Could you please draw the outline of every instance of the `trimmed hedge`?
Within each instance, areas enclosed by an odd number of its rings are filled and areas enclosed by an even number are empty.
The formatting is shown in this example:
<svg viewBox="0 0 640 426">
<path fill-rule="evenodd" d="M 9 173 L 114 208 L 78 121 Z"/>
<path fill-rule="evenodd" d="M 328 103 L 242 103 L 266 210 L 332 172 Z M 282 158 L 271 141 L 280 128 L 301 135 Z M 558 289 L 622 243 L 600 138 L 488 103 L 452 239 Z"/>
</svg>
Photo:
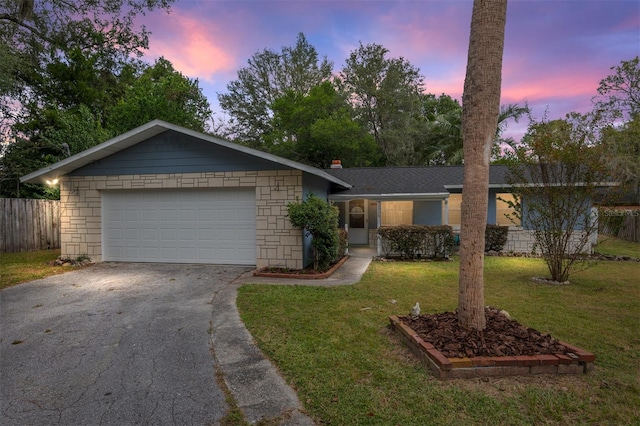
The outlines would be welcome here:
<svg viewBox="0 0 640 426">
<path fill-rule="evenodd" d="M 454 234 L 452 228 L 446 225 L 435 226 L 419 225 L 401 225 L 397 226 L 380 227 L 377 232 L 381 236 L 382 248 L 385 257 L 399 256 L 404 259 L 427 258 L 447 258 L 454 247 Z"/>
<path fill-rule="evenodd" d="M 507 241 L 508 233 L 508 226 L 504 226 L 487 224 L 485 234 L 485 252 L 492 251 L 498 252 L 502 251 Z"/>
</svg>

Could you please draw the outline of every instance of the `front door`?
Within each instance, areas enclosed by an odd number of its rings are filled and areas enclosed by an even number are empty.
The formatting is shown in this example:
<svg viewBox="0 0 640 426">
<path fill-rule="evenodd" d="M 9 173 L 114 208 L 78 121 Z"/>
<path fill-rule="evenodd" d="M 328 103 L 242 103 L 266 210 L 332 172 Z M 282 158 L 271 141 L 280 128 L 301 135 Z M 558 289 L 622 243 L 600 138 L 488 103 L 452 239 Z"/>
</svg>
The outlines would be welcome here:
<svg viewBox="0 0 640 426">
<path fill-rule="evenodd" d="M 364 199 L 356 199 L 348 202 L 348 207 L 347 218 L 349 226 L 348 235 L 349 245 L 368 245 L 368 218 L 366 205 Z"/>
</svg>

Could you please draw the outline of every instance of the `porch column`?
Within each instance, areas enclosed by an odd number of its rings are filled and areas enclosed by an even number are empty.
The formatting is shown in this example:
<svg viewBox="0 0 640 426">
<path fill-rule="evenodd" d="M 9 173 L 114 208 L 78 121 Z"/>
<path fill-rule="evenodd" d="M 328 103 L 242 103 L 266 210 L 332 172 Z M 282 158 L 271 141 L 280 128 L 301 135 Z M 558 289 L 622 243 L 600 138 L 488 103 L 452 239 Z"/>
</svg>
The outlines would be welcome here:
<svg viewBox="0 0 640 426">
<path fill-rule="evenodd" d="M 376 237 L 377 255 L 380 256 L 382 252 L 382 246 L 380 234 L 376 233 Z M 381 202 L 379 199 L 377 202 L 376 200 L 377 206 L 377 222 L 379 228 L 381 225 Z"/>
<path fill-rule="evenodd" d="M 449 225 L 449 213 L 448 198 L 446 198 L 442 201 L 444 201 L 444 208 L 443 225 Z"/>
</svg>

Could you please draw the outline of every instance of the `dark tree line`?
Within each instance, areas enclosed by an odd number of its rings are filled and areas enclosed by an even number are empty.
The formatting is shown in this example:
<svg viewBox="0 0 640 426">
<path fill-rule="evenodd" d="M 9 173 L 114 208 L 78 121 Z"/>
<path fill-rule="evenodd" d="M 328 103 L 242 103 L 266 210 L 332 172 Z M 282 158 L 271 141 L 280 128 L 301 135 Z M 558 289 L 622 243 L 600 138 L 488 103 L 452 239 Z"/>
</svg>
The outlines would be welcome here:
<svg viewBox="0 0 640 426">
<path fill-rule="evenodd" d="M 218 94 L 220 104 L 230 117 L 225 135 L 238 142 L 319 167 L 328 167 L 332 159 L 340 158 L 347 167 L 393 165 L 397 166 L 462 164 L 461 105 L 445 93 L 439 96 L 426 93 L 424 78 L 419 69 L 404 58 L 392 58 L 387 49 L 377 44 L 362 44 L 350 54 L 341 70 L 334 75 L 332 63 L 323 58 L 301 33 L 292 47 L 283 47 L 280 52 L 268 49 L 256 53 L 248 61 L 248 65 L 238 71 L 238 78 L 227 85 L 227 92 Z M 496 130 L 496 141 L 500 138 L 508 120 L 521 118 L 529 110 L 515 105 L 508 105 L 501 110 L 500 124 Z"/>
<path fill-rule="evenodd" d="M 138 28 L 133 23 L 134 16 L 158 8 L 169 9 L 170 0 L 112 0 L 105 2 L 74 0 L 42 2 L 29 0 L 0 0 L 0 141 L 0 197 L 56 197 L 56 191 L 38 185 L 20 184 L 19 177 L 72 155 L 154 119 L 161 119 L 200 131 L 207 131 L 211 115 L 210 107 L 196 80 L 190 79 L 175 70 L 168 60 L 161 58 L 150 66 L 139 58 L 148 45 L 149 34 L 144 27 Z"/>
</svg>

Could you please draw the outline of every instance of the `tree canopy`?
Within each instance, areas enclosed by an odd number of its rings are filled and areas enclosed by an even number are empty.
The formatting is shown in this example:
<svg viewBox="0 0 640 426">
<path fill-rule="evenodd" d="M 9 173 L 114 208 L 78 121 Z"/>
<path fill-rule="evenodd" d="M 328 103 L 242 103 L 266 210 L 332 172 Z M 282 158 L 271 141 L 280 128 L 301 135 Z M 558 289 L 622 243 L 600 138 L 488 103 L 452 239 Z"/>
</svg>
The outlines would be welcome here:
<svg viewBox="0 0 640 426">
<path fill-rule="evenodd" d="M 320 59 L 316 49 L 307 40 L 304 34 L 300 33 L 294 46 L 286 46 L 279 52 L 268 49 L 255 53 L 248 61 L 248 65 L 238 70 L 238 78 L 227 85 L 228 92 L 217 94 L 220 106 L 231 118 L 229 131 L 236 141 L 257 148 L 265 149 L 264 135 L 273 132 L 273 103 L 288 92 L 295 95 L 308 95 L 312 88 L 331 78 L 332 64 L 325 58 Z"/>
<path fill-rule="evenodd" d="M 212 114 L 209 103 L 198 84 L 198 80 L 192 80 L 173 68 L 172 63 L 161 57 L 151 67 L 144 67 L 108 112 L 108 120 L 107 127 L 116 135 L 132 129 L 154 119 L 159 119 L 198 131 L 203 132 L 207 129 L 207 124 Z"/>
<path fill-rule="evenodd" d="M 418 142 L 416 138 L 415 125 L 420 116 L 422 101 L 421 95 L 425 78 L 420 74 L 420 70 L 403 58 L 388 58 L 389 49 L 377 44 L 363 45 L 361 42 L 359 47 L 350 53 L 340 74 L 340 86 L 349 96 L 355 112 L 355 119 L 365 126 L 373 135 L 384 157 L 386 165 L 401 165 L 412 164 Z"/>
<path fill-rule="evenodd" d="M 599 96 L 595 98 L 595 110 L 610 120 L 621 119 L 628 120 L 640 114 L 640 57 L 636 56 L 635 58 L 629 60 L 623 61 L 618 65 L 610 68 L 615 72 L 601 80 L 597 89 Z"/>
<path fill-rule="evenodd" d="M 381 156 L 373 138 L 366 130 L 352 119 L 353 111 L 343 94 L 337 91 L 331 82 L 326 81 L 311 89 L 307 96 L 288 91 L 274 102 L 274 131 L 266 137 L 271 141 L 271 152 L 321 168 L 329 167 L 333 159 L 340 159 L 347 167 L 370 166 L 379 164 Z"/>
<path fill-rule="evenodd" d="M 209 103 L 202 93 L 197 80 L 191 80 L 174 69 L 170 62 L 162 57 L 152 66 L 141 63 L 126 65 L 117 76 L 101 68 L 90 58 L 77 51 L 71 54 L 67 62 L 53 62 L 45 68 L 42 81 L 47 83 L 40 88 L 38 98 L 30 100 L 25 106 L 23 114 L 12 122 L 13 142 L 3 145 L 0 160 L 0 196 L 40 198 L 56 195 L 39 185 L 20 185 L 19 178 L 26 174 L 89 148 L 154 119 L 161 119 L 199 131 L 205 131 L 211 114 Z"/>
<path fill-rule="evenodd" d="M 0 0 L 0 118 L 5 131 L 21 113 L 20 107 L 38 98 L 46 82 L 42 77 L 47 74 L 46 68 L 52 64 L 73 61 L 72 55 L 80 53 L 93 61 L 102 69 L 109 70 L 115 74 L 126 64 L 130 63 L 148 47 L 149 33 L 144 26 L 139 27 L 134 24 L 134 17 L 158 8 L 168 10 L 172 0 L 112 0 L 97 2 L 93 0 L 57 0 L 46 2 L 36 2 L 32 0 Z"/>
</svg>

